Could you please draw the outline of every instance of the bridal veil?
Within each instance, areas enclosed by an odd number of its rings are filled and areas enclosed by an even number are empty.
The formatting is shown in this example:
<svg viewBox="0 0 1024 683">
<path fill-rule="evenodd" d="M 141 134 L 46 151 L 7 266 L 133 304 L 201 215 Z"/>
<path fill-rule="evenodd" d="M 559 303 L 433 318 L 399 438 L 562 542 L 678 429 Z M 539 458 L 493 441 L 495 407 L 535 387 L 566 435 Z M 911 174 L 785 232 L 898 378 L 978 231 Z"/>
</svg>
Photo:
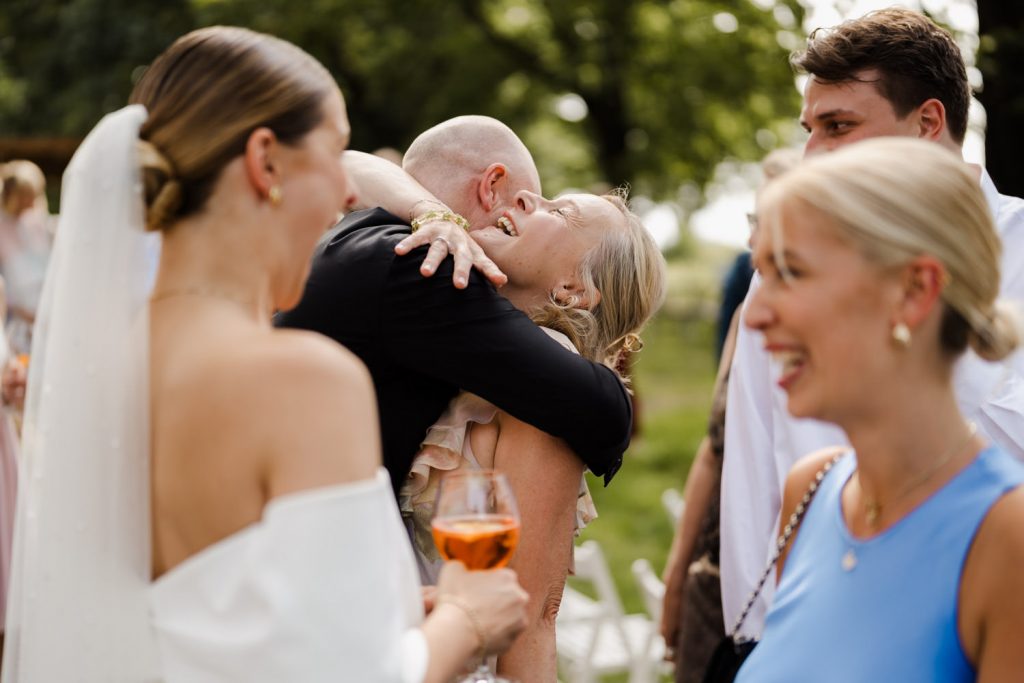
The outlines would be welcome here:
<svg viewBox="0 0 1024 683">
<path fill-rule="evenodd" d="M 64 176 L 59 226 L 35 332 L 24 427 L 24 437 L 2 683 L 52 683 L 56 681 L 146 682 L 158 678 L 147 603 L 150 569 L 149 395 L 148 390 L 149 327 L 147 301 L 159 236 L 144 232 L 144 211 L 136 144 L 147 110 L 135 104 L 106 116 L 83 141 Z"/>
</svg>

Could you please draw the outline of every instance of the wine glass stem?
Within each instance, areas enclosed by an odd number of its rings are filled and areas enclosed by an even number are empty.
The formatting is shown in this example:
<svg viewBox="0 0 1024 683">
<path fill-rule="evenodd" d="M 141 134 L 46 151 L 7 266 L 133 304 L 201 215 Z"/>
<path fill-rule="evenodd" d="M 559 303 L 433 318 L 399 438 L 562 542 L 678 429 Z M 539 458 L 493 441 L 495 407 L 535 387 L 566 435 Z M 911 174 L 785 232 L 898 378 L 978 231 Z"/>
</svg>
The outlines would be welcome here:
<svg viewBox="0 0 1024 683">
<path fill-rule="evenodd" d="M 478 665 L 477 669 L 473 673 L 470 678 L 464 680 L 468 683 L 495 683 L 496 679 L 489 665 L 487 658 L 485 657 Z"/>
</svg>

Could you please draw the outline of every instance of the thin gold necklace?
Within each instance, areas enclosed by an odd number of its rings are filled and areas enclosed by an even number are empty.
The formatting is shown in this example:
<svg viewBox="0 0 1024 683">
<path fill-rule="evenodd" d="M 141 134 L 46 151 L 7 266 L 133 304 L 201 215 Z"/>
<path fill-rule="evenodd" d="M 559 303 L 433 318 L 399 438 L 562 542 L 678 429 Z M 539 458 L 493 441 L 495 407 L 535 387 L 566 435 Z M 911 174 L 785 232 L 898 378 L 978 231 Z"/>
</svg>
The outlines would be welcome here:
<svg viewBox="0 0 1024 683">
<path fill-rule="evenodd" d="M 196 297 L 216 299 L 226 301 L 240 305 L 247 308 L 256 306 L 256 300 L 239 297 L 224 291 L 210 288 L 194 287 L 182 287 L 169 289 L 153 293 L 150 297 L 150 303 L 154 303 L 162 300 L 179 297 Z"/>
<path fill-rule="evenodd" d="M 968 425 L 968 432 L 967 436 L 946 453 L 935 465 L 904 487 L 887 502 L 883 503 L 876 499 L 869 497 L 860 479 L 858 469 L 857 480 L 863 499 L 863 506 L 867 523 L 872 529 L 878 528 L 878 523 L 885 506 L 891 506 L 898 502 L 910 493 L 928 481 L 940 470 L 968 445 L 976 433 L 977 425 L 972 421 Z"/>
</svg>

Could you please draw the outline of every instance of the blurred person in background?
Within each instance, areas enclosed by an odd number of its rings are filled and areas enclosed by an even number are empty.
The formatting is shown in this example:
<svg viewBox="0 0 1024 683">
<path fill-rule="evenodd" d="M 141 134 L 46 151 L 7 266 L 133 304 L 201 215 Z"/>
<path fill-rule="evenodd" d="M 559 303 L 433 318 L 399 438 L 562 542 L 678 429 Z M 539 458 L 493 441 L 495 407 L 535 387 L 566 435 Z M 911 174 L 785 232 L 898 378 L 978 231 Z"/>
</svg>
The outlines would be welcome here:
<svg viewBox="0 0 1024 683">
<path fill-rule="evenodd" d="M 0 192 L 0 271 L 7 284 L 8 319 L 7 334 L 14 352 L 26 354 L 30 351 L 33 326 L 38 308 L 52 243 L 50 220 L 45 192 L 45 177 L 38 165 L 26 160 L 14 160 L 0 166 L 2 185 Z"/>
<path fill-rule="evenodd" d="M 751 245 L 748 241 L 748 249 L 742 251 L 736 256 L 723 279 L 720 304 L 716 326 L 716 357 L 721 361 L 727 337 L 732 327 L 734 315 L 746 296 L 754 271 L 751 262 Z M 761 169 L 765 179 L 771 179 L 795 164 L 800 155 L 799 150 L 787 148 L 772 151 L 762 160 Z M 751 232 L 756 231 L 756 214 L 748 213 L 747 218 Z"/>
</svg>

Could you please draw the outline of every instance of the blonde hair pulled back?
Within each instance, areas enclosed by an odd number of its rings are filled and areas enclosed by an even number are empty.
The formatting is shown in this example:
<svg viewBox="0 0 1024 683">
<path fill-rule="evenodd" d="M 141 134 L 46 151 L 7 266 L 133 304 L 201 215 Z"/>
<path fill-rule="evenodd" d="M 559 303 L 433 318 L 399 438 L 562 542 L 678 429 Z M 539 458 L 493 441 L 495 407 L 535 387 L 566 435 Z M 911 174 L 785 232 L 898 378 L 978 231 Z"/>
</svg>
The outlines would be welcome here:
<svg viewBox="0 0 1024 683">
<path fill-rule="evenodd" d="M 639 332 L 663 303 L 665 296 L 665 262 L 655 242 L 638 217 L 627 207 L 625 189 L 601 197 L 623 212 L 624 225 L 610 226 L 604 231 L 601 241 L 586 253 L 576 272 L 584 292 L 579 300 L 557 301 L 553 296 L 545 306 L 531 315 L 535 322 L 566 334 L 583 356 L 619 371 L 624 354 L 639 351 L 642 346 Z M 579 306 L 580 300 L 599 302 L 589 310 Z"/>
<path fill-rule="evenodd" d="M 775 232 L 777 253 L 781 254 L 781 209 L 784 203 L 797 199 L 833 220 L 842 237 L 879 267 L 898 267 L 925 253 L 941 261 L 948 277 L 941 295 L 945 308 L 939 340 L 945 352 L 956 356 L 968 346 L 985 360 L 1000 360 L 1016 350 L 1022 335 L 1017 313 L 1009 306 L 999 301 L 1001 243 L 976 173 L 957 156 L 935 143 L 911 138 L 875 138 L 850 145 L 831 153 L 809 159 L 765 189 L 765 216 Z"/>
</svg>

